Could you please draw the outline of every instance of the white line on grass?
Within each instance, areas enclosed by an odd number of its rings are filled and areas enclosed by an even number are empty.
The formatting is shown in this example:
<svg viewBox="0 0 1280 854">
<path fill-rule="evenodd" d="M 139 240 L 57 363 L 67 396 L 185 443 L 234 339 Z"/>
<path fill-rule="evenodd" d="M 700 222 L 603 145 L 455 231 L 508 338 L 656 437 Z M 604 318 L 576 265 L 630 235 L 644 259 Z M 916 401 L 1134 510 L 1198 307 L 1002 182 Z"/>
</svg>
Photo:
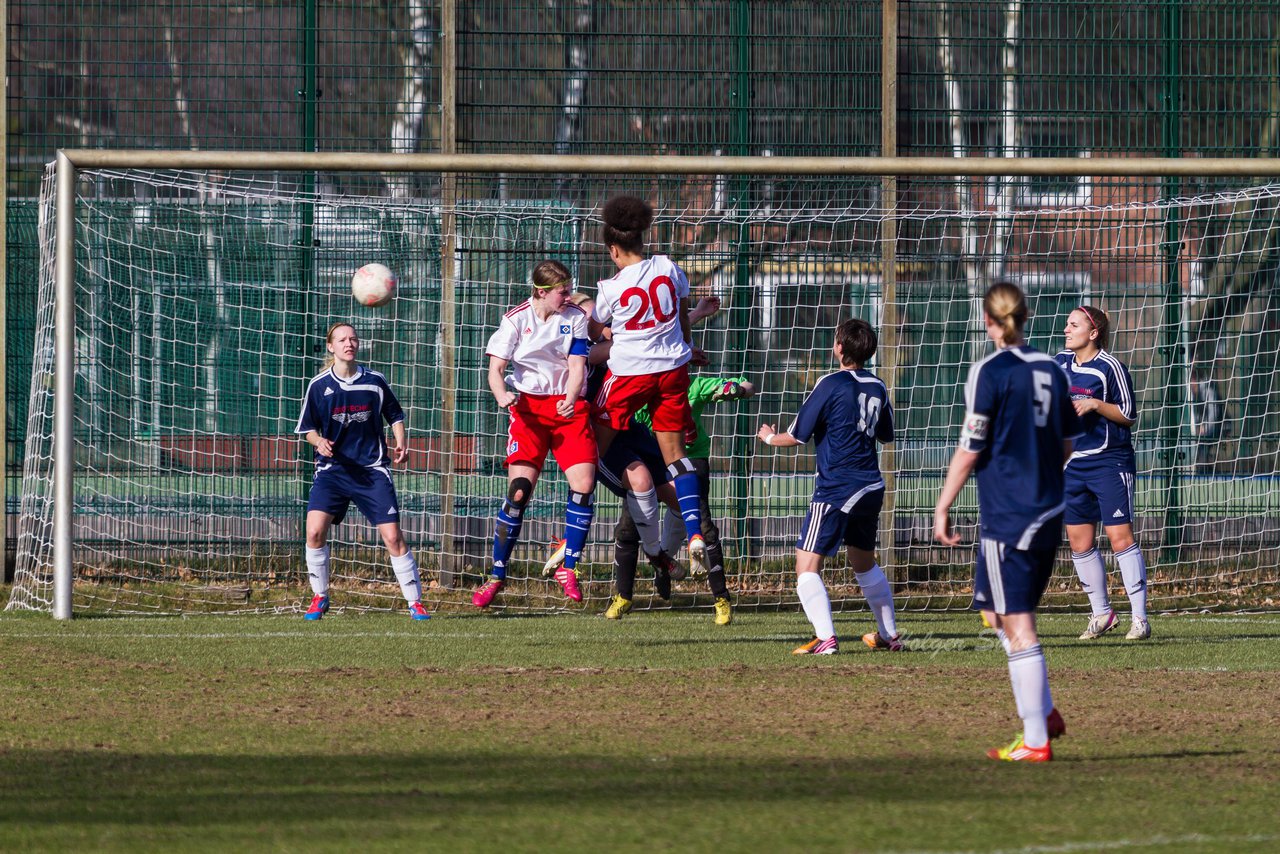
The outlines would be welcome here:
<svg viewBox="0 0 1280 854">
<path fill-rule="evenodd" d="M 928 850 L 886 852 L 882 854 L 1069 854 L 1080 851 L 1117 850 L 1135 848 L 1155 848 L 1186 845 L 1230 844 L 1256 844 L 1280 840 L 1280 835 L 1268 834 L 1256 834 L 1236 836 L 1218 836 L 1203 834 L 1190 834 L 1182 836 L 1166 836 L 1160 835 L 1143 839 L 1121 839 L 1067 842 L 1049 845 L 1032 845 L 1015 848 L 974 850 L 968 849 L 949 851 Z"/>
</svg>

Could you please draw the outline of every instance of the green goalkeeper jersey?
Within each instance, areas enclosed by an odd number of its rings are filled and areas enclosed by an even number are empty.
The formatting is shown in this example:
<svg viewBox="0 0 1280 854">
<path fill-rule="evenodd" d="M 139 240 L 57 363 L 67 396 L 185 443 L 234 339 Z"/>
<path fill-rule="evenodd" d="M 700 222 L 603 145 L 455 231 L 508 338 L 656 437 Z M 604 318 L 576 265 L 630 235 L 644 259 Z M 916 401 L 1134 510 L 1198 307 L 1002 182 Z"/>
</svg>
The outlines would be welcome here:
<svg viewBox="0 0 1280 854">
<path fill-rule="evenodd" d="M 747 381 L 745 377 L 716 377 L 696 376 L 691 379 L 688 395 L 691 405 L 693 421 L 697 429 L 697 439 L 686 447 L 686 454 L 691 459 L 706 459 L 710 457 L 711 446 L 710 435 L 703 427 L 701 416 L 707 404 L 718 400 L 725 385 L 729 383 L 743 384 Z M 651 429 L 651 416 L 645 408 L 636 414 L 636 419 Z"/>
</svg>

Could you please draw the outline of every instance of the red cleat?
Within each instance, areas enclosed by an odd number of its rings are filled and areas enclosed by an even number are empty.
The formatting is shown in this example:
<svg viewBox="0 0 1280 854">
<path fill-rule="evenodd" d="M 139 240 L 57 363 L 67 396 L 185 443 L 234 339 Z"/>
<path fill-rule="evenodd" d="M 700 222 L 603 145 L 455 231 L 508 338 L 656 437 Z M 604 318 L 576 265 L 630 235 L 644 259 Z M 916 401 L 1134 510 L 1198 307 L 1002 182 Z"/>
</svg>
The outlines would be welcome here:
<svg viewBox="0 0 1280 854">
<path fill-rule="evenodd" d="M 1003 761 L 1020 762 L 1048 762 L 1052 760 L 1052 750 L 1048 741 L 1043 747 L 1029 747 L 1024 744 L 1023 738 L 1020 734 L 1009 746 L 1001 748 L 993 748 L 987 751 L 987 756 L 992 759 Z"/>
<path fill-rule="evenodd" d="M 488 607 L 504 586 L 504 580 L 496 578 L 492 578 L 474 592 L 472 598 L 472 603 L 475 607 L 483 609 Z"/>
<path fill-rule="evenodd" d="M 563 566 L 554 573 L 554 578 L 561 586 L 567 598 L 575 602 L 581 602 L 583 598 L 578 582 L 578 578 L 576 570 L 565 568 Z"/>
</svg>

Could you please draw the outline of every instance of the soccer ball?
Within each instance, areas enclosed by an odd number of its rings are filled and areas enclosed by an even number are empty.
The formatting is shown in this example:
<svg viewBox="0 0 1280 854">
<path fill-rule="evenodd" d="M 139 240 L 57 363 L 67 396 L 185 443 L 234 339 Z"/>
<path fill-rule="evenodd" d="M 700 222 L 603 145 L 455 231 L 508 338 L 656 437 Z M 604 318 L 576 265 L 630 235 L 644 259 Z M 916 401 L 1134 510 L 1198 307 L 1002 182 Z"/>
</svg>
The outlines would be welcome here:
<svg viewBox="0 0 1280 854">
<path fill-rule="evenodd" d="M 389 268 L 379 263 L 371 263 L 363 266 L 355 273 L 352 282 L 352 293 L 357 302 L 368 307 L 380 307 L 390 302 L 395 295 L 397 284 L 395 276 Z"/>
</svg>

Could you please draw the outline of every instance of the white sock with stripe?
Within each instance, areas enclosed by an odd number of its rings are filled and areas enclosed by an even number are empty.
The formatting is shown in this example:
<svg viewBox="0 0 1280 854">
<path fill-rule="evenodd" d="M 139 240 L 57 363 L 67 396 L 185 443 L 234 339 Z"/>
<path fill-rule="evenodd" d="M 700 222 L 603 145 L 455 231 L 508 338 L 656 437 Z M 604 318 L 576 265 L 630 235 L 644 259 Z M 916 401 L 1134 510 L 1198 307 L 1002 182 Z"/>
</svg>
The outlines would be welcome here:
<svg viewBox="0 0 1280 854">
<path fill-rule="evenodd" d="M 642 547 L 646 555 L 656 556 L 661 548 L 658 521 L 658 506 L 656 489 L 651 489 L 641 494 L 633 491 L 627 493 L 626 500 L 627 506 L 640 538 Z"/>
<path fill-rule="evenodd" d="M 668 505 L 662 527 L 661 547 L 673 557 L 677 556 L 687 541 L 682 516 Z"/>
<path fill-rule="evenodd" d="M 1046 719 L 1053 706 L 1048 685 L 1047 667 L 1041 647 L 1038 643 L 1028 648 L 1010 653 L 1007 660 L 1016 706 L 1024 727 L 1023 740 L 1028 747 L 1043 747 L 1048 741 Z"/>
<path fill-rule="evenodd" d="M 1072 552 L 1072 560 L 1083 589 L 1089 599 L 1093 616 L 1102 616 L 1111 609 L 1107 587 L 1106 570 L 1101 555 L 1094 547 L 1087 552 L 1080 553 Z"/>
<path fill-rule="evenodd" d="M 896 622 L 891 587 L 879 564 L 862 573 L 855 573 L 855 577 L 871 610 L 881 637 L 887 640 L 897 636 Z"/>
<path fill-rule="evenodd" d="M 410 604 L 421 600 L 421 587 L 420 583 L 418 565 L 411 550 L 407 550 L 402 556 L 391 556 L 391 563 L 406 602 Z"/>
<path fill-rule="evenodd" d="M 804 612 L 814 628 L 815 636 L 821 640 L 827 640 L 835 635 L 829 597 L 823 581 L 818 573 L 806 572 L 798 575 L 796 587 Z"/>
<path fill-rule="evenodd" d="M 1127 549 L 1115 555 L 1129 599 L 1133 619 L 1147 621 L 1147 574 L 1144 558 L 1138 545 L 1135 543 Z"/>
<path fill-rule="evenodd" d="M 326 595 L 329 587 L 329 576 L 330 548 L 326 545 L 318 549 L 305 547 L 305 558 L 308 570 L 308 579 L 314 595 Z"/>
</svg>

